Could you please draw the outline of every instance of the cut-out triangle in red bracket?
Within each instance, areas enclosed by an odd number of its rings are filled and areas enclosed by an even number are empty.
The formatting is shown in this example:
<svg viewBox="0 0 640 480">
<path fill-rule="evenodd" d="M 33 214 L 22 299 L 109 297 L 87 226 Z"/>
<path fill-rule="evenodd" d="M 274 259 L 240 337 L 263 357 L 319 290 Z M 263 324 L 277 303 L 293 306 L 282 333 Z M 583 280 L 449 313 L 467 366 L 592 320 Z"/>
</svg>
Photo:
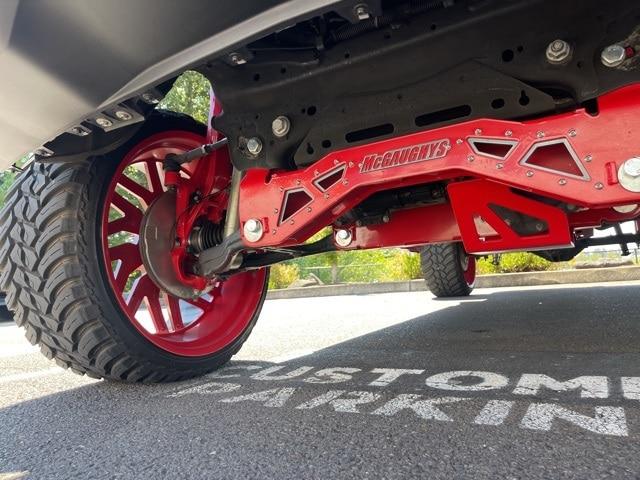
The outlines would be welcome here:
<svg viewBox="0 0 640 480">
<path fill-rule="evenodd" d="M 467 252 L 477 254 L 500 251 L 548 249 L 572 246 L 572 238 L 566 214 L 560 209 L 514 193 L 508 186 L 487 180 L 481 179 L 449 184 L 447 188 L 455 216 L 458 223 L 464 245 Z M 524 236 L 517 233 L 491 209 L 490 204 L 502 206 L 509 209 L 544 221 L 547 226 L 546 231 L 538 234 Z M 480 236 L 476 227 L 476 218 L 482 218 L 497 234 L 490 236 Z"/>
</svg>

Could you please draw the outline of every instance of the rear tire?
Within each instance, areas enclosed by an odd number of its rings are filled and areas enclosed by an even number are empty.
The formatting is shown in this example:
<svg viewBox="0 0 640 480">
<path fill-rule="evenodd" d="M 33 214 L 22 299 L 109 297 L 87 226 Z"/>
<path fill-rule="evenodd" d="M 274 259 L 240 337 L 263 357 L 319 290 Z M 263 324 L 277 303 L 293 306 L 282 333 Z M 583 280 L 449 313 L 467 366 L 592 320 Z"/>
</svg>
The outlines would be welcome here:
<svg viewBox="0 0 640 480">
<path fill-rule="evenodd" d="M 470 295 L 474 287 L 476 274 L 476 266 L 475 257 L 467 254 L 461 243 L 427 245 L 420 251 L 422 273 L 428 288 L 437 297 L 460 297 Z"/>
<path fill-rule="evenodd" d="M 0 215 L 0 289 L 6 292 L 8 306 L 13 312 L 16 323 L 25 329 L 29 341 L 40 346 L 42 353 L 63 367 L 88 376 L 129 382 L 162 382 L 177 381 L 204 374 L 223 365 L 240 349 L 256 322 L 266 295 L 268 270 L 256 270 L 260 292 L 255 292 L 256 306 L 251 310 L 244 330 L 224 347 L 206 354 L 180 355 L 159 347 L 145 336 L 124 311 L 110 286 L 103 258 L 101 214 L 107 186 L 126 152 L 146 138 L 159 132 L 185 131 L 202 135 L 203 126 L 185 117 L 163 114 L 149 120 L 132 140 L 107 156 L 71 163 L 34 163 L 18 179 L 8 195 L 6 204 Z"/>
</svg>

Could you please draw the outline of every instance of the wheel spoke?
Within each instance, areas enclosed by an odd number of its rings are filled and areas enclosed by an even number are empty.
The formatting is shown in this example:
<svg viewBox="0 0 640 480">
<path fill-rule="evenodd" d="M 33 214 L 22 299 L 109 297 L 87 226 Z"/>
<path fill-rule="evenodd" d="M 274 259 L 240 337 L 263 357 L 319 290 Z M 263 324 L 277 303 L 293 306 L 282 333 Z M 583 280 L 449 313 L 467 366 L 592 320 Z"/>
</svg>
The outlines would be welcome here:
<svg viewBox="0 0 640 480">
<path fill-rule="evenodd" d="M 194 299 L 185 299 L 184 301 L 204 311 L 206 311 L 211 305 L 211 303 L 201 298 L 198 298 Z"/>
<path fill-rule="evenodd" d="M 109 222 L 107 226 L 107 235 L 112 235 L 124 231 L 136 234 L 139 234 L 140 226 L 140 222 L 133 215 L 129 215 L 124 216 Z"/>
<path fill-rule="evenodd" d="M 163 183 L 160 177 L 158 170 L 158 165 L 157 161 L 150 160 L 146 162 L 146 169 L 147 177 L 152 189 L 155 196 L 156 196 L 164 191 L 163 187 Z"/>
<path fill-rule="evenodd" d="M 143 265 L 139 251 L 138 246 L 130 243 L 125 243 L 108 249 L 111 261 L 120 260 L 120 264 L 116 272 L 114 272 L 115 284 L 119 292 L 123 292 L 126 286 L 127 281 L 132 273 Z"/>
<path fill-rule="evenodd" d="M 155 328 L 158 333 L 166 333 L 168 330 L 159 300 L 160 294 L 159 288 L 155 285 L 148 275 L 145 274 L 138 279 L 134 285 L 127 301 L 127 308 L 130 315 L 135 317 L 143 301 L 145 301 L 149 314 L 151 320 Z"/>
<path fill-rule="evenodd" d="M 154 285 L 155 289 L 153 294 L 147 295 L 146 300 L 147 306 L 153 323 L 157 333 L 167 333 L 168 329 L 163 311 L 161 306 L 160 299 L 159 295 L 160 295 L 159 289 Z"/>
<path fill-rule="evenodd" d="M 130 217 L 129 220 L 132 226 L 134 224 L 140 225 L 142 221 L 142 212 L 135 206 L 115 191 L 112 200 L 111 198 L 111 203 L 117 210 L 121 211 L 124 217 Z"/>
<path fill-rule="evenodd" d="M 181 311 L 178 299 L 172 296 L 165 294 L 165 299 L 168 304 L 170 317 L 174 330 L 178 330 L 184 328 Z"/>
<path fill-rule="evenodd" d="M 123 174 L 118 181 L 119 184 L 144 201 L 144 203 L 148 206 L 151 204 L 155 196 L 155 194 L 144 187 L 135 181 Z"/>
</svg>

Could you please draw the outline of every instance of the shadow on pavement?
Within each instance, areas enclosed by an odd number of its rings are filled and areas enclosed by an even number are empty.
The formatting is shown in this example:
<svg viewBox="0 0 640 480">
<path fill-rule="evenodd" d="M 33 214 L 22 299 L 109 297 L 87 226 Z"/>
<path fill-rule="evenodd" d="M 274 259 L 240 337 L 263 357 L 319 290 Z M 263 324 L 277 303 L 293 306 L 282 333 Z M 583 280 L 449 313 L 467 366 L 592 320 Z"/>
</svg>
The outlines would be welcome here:
<svg viewBox="0 0 640 480">
<path fill-rule="evenodd" d="M 513 382 L 523 373 L 541 373 L 566 379 L 582 375 L 605 375 L 611 378 L 637 375 L 640 369 L 640 297 L 637 286 L 616 286 L 579 288 L 536 289 L 477 294 L 445 308 L 333 346 L 287 362 L 285 371 L 304 365 L 315 367 L 355 367 L 367 372 L 374 368 L 405 368 L 424 369 L 429 374 L 455 370 L 477 370 L 503 373 Z M 37 468 L 42 478 L 66 472 L 67 478 L 82 478 L 87 466 L 112 465 L 122 477 L 148 478 L 147 473 L 162 476 L 179 473 L 184 478 L 203 478 L 197 475 L 191 477 L 182 469 L 192 455 L 206 455 L 211 451 L 228 451 L 228 437 L 242 433 L 234 442 L 253 452 L 263 448 L 263 452 L 281 451 L 272 443 L 280 433 L 290 441 L 309 442 L 302 424 L 329 421 L 266 408 L 255 411 L 241 408 L 237 415 L 229 415 L 230 407 L 217 403 L 211 396 L 168 398 L 166 393 L 178 390 L 181 385 L 125 385 L 106 382 L 99 382 L 13 405 L 0 411 L 0 429 L 3 439 L 0 449 L 0 463 L 16 470 L 33 468 L 34 455 L 44 460 Z M 164 472 L 156 466 L 178 451 L 187 456 Z M 312 428 L 319 435 L 337 436 L 321 423 Z M 367 379 L 351 383 L 349 389 L 366 388 Z M 621 401 L 620 391 L 612 391 L 611 405 Z M 266 362 L 233 362 L 234 366 L 253 364 L 268 366 Z M 483 442 L 493 443 L 492 434 L 485 434 Z M 241 459 L 225 461 L 240 468 Z M 233 477 L 229 464 L 221 470 Z M 357 431 L 367 436 L 366 427 L 357 427 Z M 286 476 L 285 469 L 272 471 Z M 346 442 L 360 441 L 349 436 Z M 197 379 L 186 385 L 206 381 Z M 400 316 L 403 305 L 397 305 Z"/>
</svg>

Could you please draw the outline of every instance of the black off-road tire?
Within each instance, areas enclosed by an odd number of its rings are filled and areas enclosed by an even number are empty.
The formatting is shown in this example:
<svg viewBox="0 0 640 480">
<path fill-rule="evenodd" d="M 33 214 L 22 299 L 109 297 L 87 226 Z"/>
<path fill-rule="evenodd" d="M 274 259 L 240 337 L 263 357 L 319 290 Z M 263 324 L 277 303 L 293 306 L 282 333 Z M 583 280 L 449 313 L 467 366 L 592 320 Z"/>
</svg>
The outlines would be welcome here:
<svg viewBox="0 0 640 480">
<path fill-rule="evenodd" d="M 428 288 L 438 298 L 469 296 L 474 287 L 475 279 L 475 259 L 465 253 L 461 243 L 427 245 L 420 251 L 422 273 Z M 465 262 L 467 266 L 465 271 Z"/>
<path fill-rule="evenodd" d="M 41 352 L 61 366 L 91 377 L 131 382 L 162 382 L 177 381 L 204 374 L 225 364 L 241 347 L 254 325 L 260 312 L 261 303 L 246 329 L 233 343 L 217 353 L 204 357 L 184 357 L 171 354 L 155 346 L 141 335 L 119 308 L 108 283 L 101 258 L 100 231 L 102 195 L 120 159 L 133 145 L 149 135 L 165 130 L 186 130 L 202 134 L 205 127 L 185 116 L 159 114 L 151 117 L 134 138 L 109 155 L 72 163 L 33 163 L 18 179 L 7 196 L 6 205 L 0 213 L 0 288 L 7 293 L 7 302 L 17 324 L 25 329 L 29 341 L 40 346 Z M 266 296 L 266 281 L 262 299 Z"/>
</svg>

